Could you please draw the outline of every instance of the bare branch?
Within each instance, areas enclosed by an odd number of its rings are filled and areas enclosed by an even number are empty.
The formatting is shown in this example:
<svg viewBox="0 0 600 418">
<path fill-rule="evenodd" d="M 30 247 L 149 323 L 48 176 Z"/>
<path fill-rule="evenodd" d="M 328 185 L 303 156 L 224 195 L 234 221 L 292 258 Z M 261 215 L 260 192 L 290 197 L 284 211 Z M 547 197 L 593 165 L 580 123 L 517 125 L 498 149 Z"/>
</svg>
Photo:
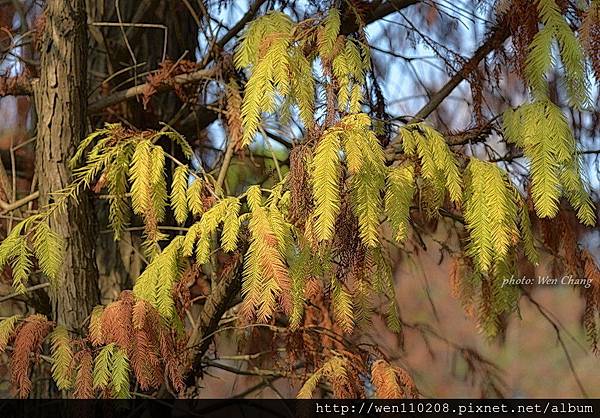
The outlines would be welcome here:
<svg viewBox="0 0 600 418">
<path fill-rule="evenodd" d="M 414 118 L 416 120 L 422 120 L 428 117 L 455 88 L 472 72 L 476 69 L 481 61 L 490 53 L 503 44 L 505 40 L 509 37 L 510 33 L 508 26 L 500 24 L 491 33 L 487 40 L 478 48 L 474 54 L 455 75 L 451 77 L 445 85 L 436 93 L 430 99 L 417 113 Z"/>
<path fill-rule="evenodd" d="M 144 83 L 124 90 L 122 90 L 108 96 L 102 98 L 88 106 L 88 110 L 91 114 L 99 112 L 105 108 L 135 97 L 141 95 L 146 87 L 146 83 Z M 191 73 L 177 75 L 172 79 L 175 84 L 184 84 L 196 82 L 213 76 L 217 73 L 217 68 L 199 70 Z M 163 84 L 157 89 L 160 91 L 168 90 L 170 85 Z"/>
<path fill-rule="evenodd" d="M 17 209 L 22 206 L 23 206 L 39 197 L 39 191 L 36 191 L 23 198 L 12 203 L 8 203 L 0 200 L 0 209 L 2 210 L 1 214 Z"/>
</svg>

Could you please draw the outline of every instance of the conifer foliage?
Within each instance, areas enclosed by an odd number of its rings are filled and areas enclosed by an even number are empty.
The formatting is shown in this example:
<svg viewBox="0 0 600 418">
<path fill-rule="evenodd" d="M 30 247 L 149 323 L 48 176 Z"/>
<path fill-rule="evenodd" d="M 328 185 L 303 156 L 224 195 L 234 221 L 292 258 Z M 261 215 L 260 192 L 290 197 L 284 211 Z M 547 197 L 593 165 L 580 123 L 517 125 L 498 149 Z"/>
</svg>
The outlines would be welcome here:
<svg viewBox="0 0 600 418">
<path fill-rule="evenodd" d="M 537 245 L 525 196 L 505 170 L 493 162 L 455 152 L 443 134 L 425 121 L 411 121 L 399 127 L 400 157 L 391 162 L 385 151 L 375 115 L 363 103 L 371 61 L 363 25 L 351 35 L 342 34 L 340 13 L 335 7 L 317 17 L 297 22 L 281 11 L 271 11 L 249 23 L 233 56 L 236 69 L 248 78 L 244 86 L 231 79 L 227 84 L 227 123 L 237 151 L 265 140 L 268 117 L 297 114 L 303 125 L 302 157 L 273 185 L 253 184 L 238 194 L 230 193 L 207 172 L 190 170 L 192 151 L 188 142 L 173 130 L 137 131 L 111 123 L 85 137 L 69 164 L 74 172 L 72 185 L 54 193 L 51 205 L 16 225 L 0 246 L 0 268 L 11 265 L 14 290 L 25 292 L 30 274 L 37 268 L 55 285 L 59 284 L 64 237 L 51 230 L 48 220 L 84 191 L 107 192 L 109 224 L 115 240 L 121 240 L 129 225 L 137 222 L 143 230 L 145 264 L 131 291 L 123 291 L 117 300 L 92 310 L 86 335 L 77 335 L 41 315 L 10 317 L 0 322 L 0 352 L 12 343 L 11 376 L 18 395 L 26 398 L 32 388 L 29 378 L 33 357 L 40 354 L 47 336 L 52 376 L 58 389 L 82 398 L 96 396 L 129 398 L 133 385 L 146 392 L 164 385 L 181 394 L 188 361 L 184 325 L 189 318 L 186 273 L 193 270 L 214 278 L 218 263 L 234 254 L 244 260 L 240 272 L 241 302 L 234 312 L 245 322 L 288 324 L 291 336 L 310 332 L 316 306 L 322 318 L 345 337 L 381 315 L 392 332 L 401 333 L 403 323 L 396 302 L 394 277 L 388 257 L 389 243 L 402 247 L 411 238 L 414 212 L 425 208 L 433 218 L 445 212 L 464 223 L 466 255 L 455 270 L 457 287 L 464 304 L 476 308 L 478 325 L 487 336 L 497 335 L 501 316 L 516 309 L 519 293 L 500 285 L 502 278 L 514 273 L 516 256 L 523 251 L 532 263 L 537 263 Z M 529 165 L 534 212 L 540 219 L 557 216 L 562 196 L 569 201 L 583 225 L 595 225 L 596 215 L 577 153 L 576 141 L 563 110 L 549 98 L 546 74 L 553 64 L 552 45 L 557 42 L 571 105 L 587 105 L 585 59 L 581 45 L 554 0 L 538 0 L 541 27 L 531 43 L 525 71 L 531 100 L 503 114 L 504 139 L 522 150 Z M 371 353 L 363 358 L 337 347 L 325 349 L 297 396 L 309 399 L 322 387 L 336 396 L 366 396 L 359 380 L 368 377 L 377 397 L 415 397 L 419 394 L 408 372 Z M 179 147 L 184 161 L 175 158 L 159 140 L 166 138 Z M 171 218 L 179 227 L 170 236 L 164 228 Z M 596 331 L 596 323 L 590 319 L 588 327 Z M 289 206 L 300 201 L 304 210 Z"/>
</svg>

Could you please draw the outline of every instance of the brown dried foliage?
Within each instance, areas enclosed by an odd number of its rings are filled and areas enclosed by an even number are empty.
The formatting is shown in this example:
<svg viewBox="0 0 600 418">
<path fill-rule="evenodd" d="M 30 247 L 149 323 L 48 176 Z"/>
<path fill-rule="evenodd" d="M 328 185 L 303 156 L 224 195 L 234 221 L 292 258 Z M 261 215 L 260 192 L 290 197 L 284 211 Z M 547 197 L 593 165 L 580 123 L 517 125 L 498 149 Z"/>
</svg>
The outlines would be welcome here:
<svg viewBox="0 0 600 418">
<path fill-rule="evenodd" d="M 242 99 L 239 87 L 235 80 L 231 79 L 227 86 L 226 95 L 227 102 L 226 103 L 226 112 L 227 128 L 229 136 L 229 140 L 233 141 L 236 152 L 242 149 L 242 120 L 241 113 Z"/>
<path fill-rule="evenodd" d="M 120 296 L 120 300 L 112 303 L 105 308 L 100 319 L 103 338 L 105 344 L 115 343 L 129 353 L 131 350 L 132 338 L 133 334 L 132 329 L 132 310 L 134 302 L 131 291 L 123 291 Z"/>
<path fill-rule="evenodd" d="M 44 315 L 36 314 L 28 317 L 19 327 L 15 334 L 14 349 L 11 359 L 11 382 L 16 395 L 21 398 L 26 398 L 30 392 L 32 387 L 32 383 L 29 376 L 31 369 L 32 363 L 38 359 L 44 340 L 53 327 L 53 323 L 49 321 Z"/>
<path fill-rule="evenodd" d="M 175 390 L 181 390 L 183 386 L 183 372 L 182 363 L 178 355 L 183 348 L 168 324 L 164 322 L 157 311 L 147 302 L 143 300 L 136 300 L 130 291 L 122 291 L 119 300 L 107 306 L 94 327 L 94 335 L 94 340 L 103 344 L 113 343 L 125 350 L 130 361 L 131 368 L 142 391 L 160 387 L 164 382 L 164 376 L 167 376 Z"/>
<path fill-rule="evenodd" d="M 591 286 L 587 289 L 582 286 L 585 302 L 585 307 L 582 320 L 585 331 L 594 353 L 598 356 L 600 356 L 599 338 L 600 334 L 600 271 L 590 253 L 585 250 L 583 254 L 584 260 L 584 270 L 585 278 L 591 281 Z"/>
<path fill-rule="evenodd" d="M 311 151 L 308 146 L 299 145 L 292 148 L 289 157 L 290 164 L 289 181 L 288 179 L 291 195 L 291 199 L 289 213 L 290 219 L 292 223 L 302 229 L 312 209 L 312 196 L 310 178 L 307 168 L 307 160 L 310 156 Z"/>
<path fill-rule="evenodd" d="M 506 14 L 506 22 L 512 35 L 511 39 L 515 50 L 516 68 L 520 75 L 524 77 L 525 62 L 528 55 L 531 42 L 538 31 L 538 24 L 539 18 L 535 1 L 527 0 L 512 0 Z"/>
<path fill-rule="evenodd" d="M 142 93 L 142 101 L 145 109 L 147 107 L 153 94 L 154 96 L 162 87 L 170 87 L 182 101 L 188 101 L 193 97 L 194 87 L 194 83 L 189 83 L 183 84 L 174 82 L 173 78 L 178 75 L 190 73 L 198 69 L 198 64 L 194 62 L 186 60 L 180 60 L 174 63 L 171 59 L 167 59 L 159 64 L 159 69 L 147 76 L 147 82 Z"/>
<path fill-rule="evenodd" d="M 376 391 L 377 398 L 386 399 L 409 398 L 418 398 L 418 391 L 411 377 L 404 369 L 393 366 L 384 360 L 380 359 L 375 361 L 372 366 L 371 371 L 372 381 Z"/>
<path fill-rule="evenodd" d="M 597 81 L 600 82 L 600 4 L 596 2 L 593 3 L 585 14 L 582 21 L 580 33 L 581 39 L 584 47 L 591 60 L 593 70 L 595 74 Z"/>
<path fill-rule="evenodd" d="M 91 351 L 92 350 L 87 349 L 80 351 L 75 355 L 73 360 L 77 367 L 77 371 L 75 379 L 75 386 L 74 397 L 78 399 L 89 399 L 94 397 L 93 382 L 93 359 Z"/>
</svg>

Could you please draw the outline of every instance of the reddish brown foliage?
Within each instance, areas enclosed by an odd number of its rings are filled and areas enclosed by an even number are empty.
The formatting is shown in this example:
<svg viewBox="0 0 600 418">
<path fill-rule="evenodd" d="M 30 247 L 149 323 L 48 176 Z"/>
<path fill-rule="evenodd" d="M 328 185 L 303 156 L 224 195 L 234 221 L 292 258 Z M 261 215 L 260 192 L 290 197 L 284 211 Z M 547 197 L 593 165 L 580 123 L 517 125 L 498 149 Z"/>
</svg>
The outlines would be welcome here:
<svg viewBox="0 0 600 418">
<path fill-rule="evenodd" d="M 591 281 L 591 285 L 588 289 L 582 288 L 585 300 L 585 308 L 583 316 L 583 325 L 589 340 L 592 346 L 592 350 L 596 355 L 600 355 L 600 348 L 598 343 L 600 331 L 600 272 L 591 255 L 585 250 L 584 255 L 585 264 L 584 267 L 585 277 Z"/>
<path fill-rule="evenodd" d="M 194 62 L 186 60 L 180 60 L 176 62 L 168 59 L 159 64 L 159 70 L 148 75 L 146 84 L 142 95 L 144 108 L 146 108 L 152 96 L 156 94 L 162 87 L 169 87 L 173 89 L 179 98 L 185 101 L 192 97 L 193 85 L 187 84 L 186 85 L 175 83 L 172 78 L 181 74 L 189 73 L 198 69 L 198 64 Z"/>
<path fill-rule="evenodd" d="M 92 375 L 93 367 L 93 360 L 91 351 L 86 349 L 79 352 L 74 356 L 74 361 L 77 365 L 77 372 L 75 380 L 75 386 L 74 397 L 80 399 L 88 399 L 93 398 L 94 394 L 93 387 L 93 379 Z"/>
<path fill-rule="evenodd" d="M 11 381 L 13 389 L 20 398 L 26 398 L 31 391 L 32 383 L 29 376 L 32 363 L 37 360 L 45 338 L 52 328 L 53 324 L 43 315 L 36 314 L 28 317 L 21 325 L 16 332 L 16 336 L 14 344 L 14 349 L 11 360 Z"/>
</svg>

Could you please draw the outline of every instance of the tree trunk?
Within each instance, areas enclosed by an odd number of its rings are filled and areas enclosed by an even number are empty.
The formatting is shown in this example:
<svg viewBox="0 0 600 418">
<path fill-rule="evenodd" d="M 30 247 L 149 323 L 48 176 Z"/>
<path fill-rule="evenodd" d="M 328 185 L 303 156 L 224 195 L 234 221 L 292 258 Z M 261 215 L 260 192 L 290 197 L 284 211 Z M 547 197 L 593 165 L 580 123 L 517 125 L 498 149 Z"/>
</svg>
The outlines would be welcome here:
<svg viewBox="0 0 600 418">
<path fill-rule="evenodd" d="M 51 193 L 61 190 L 71 182 L 71 174 L 66 164 L 85 133 L 87 95 L 86 66 L 87 34 L 85 8 L 85 0 L 53 0 L 47 2 L 45 13 L 45 25 L 41 48 L 39 80 L 35 87 L 35 101 L 38 118 L 37 127 L 36 160 L 41 208 L 52 200 Z M 79 330 L 94 305 L 99 303 L 98 288 L 98 274 L 94 253 L 96 221 L 88 197 L 84 192 L 78 204 L 70 200 L 65 210 L 53 216 L 50 222 L 50 227 L 64 238 L 66 245 L 59 286 L 50 294 L 55 321 L 73 330 Z"/>
</svg>

